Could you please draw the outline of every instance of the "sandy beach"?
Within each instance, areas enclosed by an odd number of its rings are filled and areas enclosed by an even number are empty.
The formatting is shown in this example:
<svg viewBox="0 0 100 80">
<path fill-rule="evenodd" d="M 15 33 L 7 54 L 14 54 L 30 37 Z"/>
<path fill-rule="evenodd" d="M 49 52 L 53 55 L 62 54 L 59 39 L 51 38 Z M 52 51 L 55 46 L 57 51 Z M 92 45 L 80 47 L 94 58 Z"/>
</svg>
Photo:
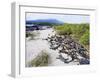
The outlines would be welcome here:
<svg viewBox="0 0 100 80">
<path fill-rule="evenodd" d="M 50 29 L 42 30 L 37 31 L 39 32 L 39 35 L 34 38 L 36 39 L 32 40 L 28 39 L 26 41 L 26 63 L 27 63 L 33 59 L 38 55 L 39 55 L 42 50 L 43 50 L 47 51 L 49 56 L 50 56 L 50 62 L 51 60 L 50 64 L 47 65 L 49 66 L 55 66 L 70 65 L 77 65 L 78 63 L 79 62 L 75 62 L 73 61 L 69 63 L 65 63 L 59 59 L 56 58 L 59 56 L 58 50 L 54 50 L 50 49 L 50 46 L 47 40 L 44 40 L 49 36 L 56 34 L 55 33 L 51 27 Z M 28 64 L 27 65 L 28 67 Z"/>
</svg>

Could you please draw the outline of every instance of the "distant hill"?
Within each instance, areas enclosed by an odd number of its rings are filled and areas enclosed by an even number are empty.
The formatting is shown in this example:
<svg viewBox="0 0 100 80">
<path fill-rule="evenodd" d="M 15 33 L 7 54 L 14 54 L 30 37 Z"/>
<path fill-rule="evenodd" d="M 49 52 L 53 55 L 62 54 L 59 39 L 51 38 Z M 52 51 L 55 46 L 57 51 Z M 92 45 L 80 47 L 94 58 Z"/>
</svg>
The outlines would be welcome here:
<svg viewBox="0 0 100 80">
<path fill-rule="evenodd" d="M 26 21 L 26 24 L 41 24 L 39 25 L 43 24 L 41 25 L 45 24 L 43 25 L 48 24 L 63 24 L 63 22 L 56 19 L 39 19 L 35 20 L 30 20 Z"/>
</svg>

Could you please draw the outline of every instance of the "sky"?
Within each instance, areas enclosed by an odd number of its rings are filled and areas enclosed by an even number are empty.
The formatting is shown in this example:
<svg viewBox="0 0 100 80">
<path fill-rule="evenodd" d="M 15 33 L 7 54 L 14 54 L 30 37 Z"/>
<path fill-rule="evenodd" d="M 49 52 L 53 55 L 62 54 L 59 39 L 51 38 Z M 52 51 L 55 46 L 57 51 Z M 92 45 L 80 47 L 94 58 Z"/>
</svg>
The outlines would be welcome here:
<svg viewBox="0 0 100 80">
<path fill-rule="evenodd" d="M 90 16 L 88 15 L 77 15 L 65 14 L 67 15 L 59 14 L 51 14 L 37 13 L 26 13 L 26 20 L 31 20 L 44 19 L 55 19 L 65 23 L 89 23 L 90 21 Z"/>
</svg>

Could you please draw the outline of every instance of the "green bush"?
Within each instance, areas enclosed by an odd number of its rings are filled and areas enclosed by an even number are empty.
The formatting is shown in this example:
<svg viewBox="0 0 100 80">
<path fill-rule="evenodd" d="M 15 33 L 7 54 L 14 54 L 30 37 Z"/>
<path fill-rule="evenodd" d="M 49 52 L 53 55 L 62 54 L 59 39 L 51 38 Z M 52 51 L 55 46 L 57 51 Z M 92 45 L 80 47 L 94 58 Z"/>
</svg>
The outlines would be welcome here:
<svg viewBox="0 0 100 80">
<path fill-rule="evenodd" d="M 88 23 L 84 24 L 69 24 L 68 23 L 58 26 L 54 26 L 54 28 L 57 32 L 58 34 L 63 35 L 68 35 L 72 34 L 77 35 L 80 39 L 80 35 L 81 36 L 87 31 L 85 30 L 89 30 L 89 24 Z"/>
<path fill-rule="evenodd" d="M 32 36 L 33 35 L 29 32 L 26 32 L 26 37 Z"/>
<path fill-rule="evenodd" d="M 72 34 L 71 26 L 68 24 L 63 24 L 65 25 L 55 26 L 54 28 L 57 32 L 57 34 L 62 35 L 68 35 Z"/>
<path fill-rule="evenodd" d="M 37 36 L 39 35 L 39 32 L 35 31 L 37 32 L 33 31 L 28 31 L 30 32 L 26 32 L 26 37 L 31 37 L 32 40 Z"/>
<path fill-rule="evenodd" d="M 80 39 L 81 40 L 79 40 L 81 44 L 85 45 L 89 45 L 89 31 L 87 30 Z"/>
<path fill-rule="evenodd" d="M 47 52 L 43 51 L 38 55 L 38 56 L 29 63 L 31 67 L 32 66 L 33 68 L 33 66 L 37 67 L 42 66 L 47 66 L 49 61 L 49 56 Z"/>
<path fill-rule="evenodd" d="M 87 24 L 74 24 L 76 25 L 73 24 L 72 28 L 71 26 L 72 32 L 72 33 L 75 39 L 76 38 L 79 42 L 79 39 L 82 38 L 80 37 L 84 35 L 87 30 L 89 30 L 89 25 Z"/>
</svg>

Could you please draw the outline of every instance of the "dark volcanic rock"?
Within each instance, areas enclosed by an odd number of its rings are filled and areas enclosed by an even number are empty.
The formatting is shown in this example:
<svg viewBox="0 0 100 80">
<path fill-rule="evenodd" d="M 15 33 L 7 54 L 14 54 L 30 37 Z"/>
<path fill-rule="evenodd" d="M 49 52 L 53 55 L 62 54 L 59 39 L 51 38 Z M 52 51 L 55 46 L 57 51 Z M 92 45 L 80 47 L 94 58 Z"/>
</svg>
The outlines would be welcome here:
<svg viewBox="0 0 100 80">
<path fill-rule="evenodd" d="M 90 64 L 90 61 L 87 59 L 80 59 L 79 63 L 82 64 Z"/>
<path fill-rule="evenodd" d="M 79 60 L 79 63 L 82 64 L 89 64 L 90 63 L 89 60 L 89 55 L 87 55 L 87 49 L 86 49 L 80 44 L 74 41 L 71 37 L 72 36 L 67 35 L 63 36 L 65 35 L 60 36 L 62 35 L 56 35 L 49 37 L 45 40 L 49 40 L 48 41 L 50 44 L 50 48 L 54 50 L 58 49 L 60 54 L 61 53 L 68 55 L 73 59 L 69 61 L 69 59 L 67 62 L 67 60 L 63 58 L 64 57 L 60 55 L 59 58 L 60 59 L 65 63 L 68 63 L 74 61 L 75 59 Z M 79 59 L 79 56 L 84 57 L 81 59 Z"/>
</svg>

